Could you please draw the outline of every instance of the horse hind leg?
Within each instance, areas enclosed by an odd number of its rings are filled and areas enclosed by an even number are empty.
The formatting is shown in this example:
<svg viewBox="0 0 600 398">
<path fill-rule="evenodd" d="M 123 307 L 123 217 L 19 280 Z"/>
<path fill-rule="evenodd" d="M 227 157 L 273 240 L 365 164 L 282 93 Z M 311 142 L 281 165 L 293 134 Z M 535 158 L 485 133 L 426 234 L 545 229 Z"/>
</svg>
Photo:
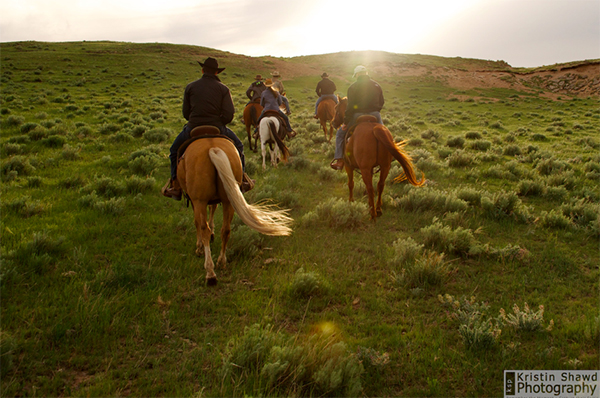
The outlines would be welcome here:
<svg viewBox="0 0 600 398">
<path fill-rule="evenodd" d="M 214 265 L 210 247 L 210 243 L 212 231 L 207 220 L 207 209 L 205 203 L 202 207 L 199 203 L 195 203 L 193 207 L 194 208 L 195 222 L 197 233 L 196 255 L 201 256 L 204 252 L 205 260 L 204 265 L 206 273 L 206 281 L 209 286 L 217 284 L 217 279 L 214 270 Z"/>
<path fill-rule="evenodd" d="M 381 166 L 380 171 L 380 177 L 377 186 L 378 193 L 378 197 L 375 209 L 376 215 L 379 218 L 382 214 L 382 194 L 385 186 L 385 182 L 387 177 L 389 173 L 390 167 L 385 168 L 384 166 Z"/>
<path fill-rule="evenodd" d="M 361 169 L 361 172 L 364 184 L 365 184 L 368 196 L 370 214 L 371 220 L 376 220 L 377 214 L 375 208 L 374 191 L 373 187 L 372 174 L 372 169 Z"/>
<path fill-rule="evenodd" d="M 277 145 L 275 145 L 275 146 L 271 151 L 271 162 L 274 167 L 277 167 L 280 156 L 279 149 Z"/>
<path fill-rule="evenodd" d="M 263 142 L 261 142 L 261 147 L 262 161 L 262 165 L 263 171 L 266 170 L 266 144 Z"/>
<path fill-rule="evenodd" d="M 231 224 L 235 211 L 231 203 L 227 203 L 223 202 L 223 222 L 221 230 L 221 249 L 220 254 L 217 261 L 217 265 L 221 267 L 225 268 L 227 264 L 226 251 L 227 246 L 231 233 Z"/>
<path fill-rule="evenodd" d="M 214 242 L 215 236 L 215 232 L 214 216 L 218 206 L 219 205 L 215 204 L 209 206 L 209 227 L 211 232 L 210 243 Z"/>
</svg>

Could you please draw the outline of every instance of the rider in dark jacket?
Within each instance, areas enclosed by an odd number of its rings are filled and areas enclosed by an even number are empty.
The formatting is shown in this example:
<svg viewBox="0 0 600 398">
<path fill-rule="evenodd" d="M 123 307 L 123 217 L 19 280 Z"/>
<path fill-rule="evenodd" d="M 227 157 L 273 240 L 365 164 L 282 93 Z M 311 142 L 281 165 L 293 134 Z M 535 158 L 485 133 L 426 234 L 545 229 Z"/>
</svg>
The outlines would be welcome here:
<svg viewBox="0 0 600 398">
<path fill-rule="evenodd" d="M 265 85 L 262 81 L 263 80 L 261 75 L 256 75 L 255 80 L 246 91 L 246 96 L 249 98 L 250 102 L 260 102 L 261 96 L 263 92 L 267 87 Z"/>
<path fill-rule="evenodd" d="M 383 124 L 381 117 L 380 112 L 384 104 L 384 99 L 382 89 L 380 85 L 369 77 L 367 69 L 364 66 L 360 65 L 354 69 L 354 76 L 358 80 L 348 88 L 348 102 L 343 124 L 338 130 L 336 134 L 336 140 L 335 157 L 330 166 L 336 170 L 341 170 L 344 164 L 343 160 L 344 142 L 344 138 L 348 127 L 355 123 L 356 119 L 360 116 L 366 114 L 375 116 L 380 124 Z"/>
<path fill-rule="evenodd" d="M 325 72 L 321 76 L 322 80 L 317 84 L 316 91 L 318 99 L 315 105 L 315 111 L 314 118 L 317 118 L 316 114 L 317 114 L 318 107 L 321 101 L 327 98 L 334 100 L 337 105 L 338 101 L 337 97 L 335 94 L 336 86 L 334 82 L 329 79 L 329 75 Z"/>
<path fill-rule="evenodd" d="M 190 132 L 196 127 L 206 125 L 214 126 L 220 129 L 221 133 L 232 140 L 239 153 L 242 164 L 244 166 L 243 144 L 233 131 L 225 126 L 233 120 L 235 109 L 229 88 L 221 82 L 217 75 L 226 68 L 219 68 L 217 60 L 209 57 L 204 63 L 200 63 L 203 74 L 201 78 L 187 85 L 184 94 L 182 110 L 183 116 L 188 122 L 174 141 L 170 149 L 171 178 L 162 190 L 163 195 L 181 201 L 182 193 L 181 188 L 177 180 L 177 157 L 179 147 L 190 138 Z M 244 178 L 249 180 L 245 174 Z"/>
</svg>

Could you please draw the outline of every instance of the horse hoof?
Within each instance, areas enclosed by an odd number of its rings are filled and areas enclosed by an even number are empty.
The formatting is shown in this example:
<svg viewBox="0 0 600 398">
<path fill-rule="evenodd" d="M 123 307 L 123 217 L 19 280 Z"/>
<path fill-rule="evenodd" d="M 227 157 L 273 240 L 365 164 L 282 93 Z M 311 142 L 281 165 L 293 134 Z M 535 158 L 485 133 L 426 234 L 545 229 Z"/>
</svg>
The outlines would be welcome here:
<svg viewBox="0 0 600 398">
<path fill-rule="evenodd" d="M 215 277 L 211 277 L 213 278 L 207 278 L 206 281 L 207 286 L 216 286 L 217 284 L 217 278 Z"/>
</svg>

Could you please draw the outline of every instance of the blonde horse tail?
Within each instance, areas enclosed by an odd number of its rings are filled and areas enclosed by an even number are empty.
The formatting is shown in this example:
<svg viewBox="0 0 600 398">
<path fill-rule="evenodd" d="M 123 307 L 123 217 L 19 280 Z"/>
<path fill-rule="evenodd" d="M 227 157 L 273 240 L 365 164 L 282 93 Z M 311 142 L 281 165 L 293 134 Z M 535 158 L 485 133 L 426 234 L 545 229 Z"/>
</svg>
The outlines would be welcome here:
<svg viewBox="0 0 600 398">
<path fill-rule="evenodd" d="M 394 142 L 391 134 L 385 126 L 381 125 L 375 125 L 373 132 L 377 140 L 385 146 L 392 155 L 401 165 L 404 171 L 405 172 L 394 179 L 395 182 L 400 182 L 406 180 L 411 184 L 415 186 L 422 186 L 426 181 L 424 173 L 422 173 L 421 180 L 417 180 L 412 161 L 409 155 L 404 151 L 403 147 L 407 144 L 407 140 L 397 143 Z"/>
<path fill-rule="evenodd" d="M 228 198 L 235 210 L 246 225 L 260 233 L 267 235 L 278 236 L 286 236 L 291 234 L 292 230 L 290 226 L 293 220 L 288 214 L 288 210 L 280 210 L 268 205 L 260 204 L 251 205 L 247 203 L 239 188 L 238 183 L 233 173 L 229 159 L 226 154 L 222 149 L 213 147 L 209 151 L 209 156 L 211 161 L 217 170 L 219 176 L 224 186 Z"/>
</svg>

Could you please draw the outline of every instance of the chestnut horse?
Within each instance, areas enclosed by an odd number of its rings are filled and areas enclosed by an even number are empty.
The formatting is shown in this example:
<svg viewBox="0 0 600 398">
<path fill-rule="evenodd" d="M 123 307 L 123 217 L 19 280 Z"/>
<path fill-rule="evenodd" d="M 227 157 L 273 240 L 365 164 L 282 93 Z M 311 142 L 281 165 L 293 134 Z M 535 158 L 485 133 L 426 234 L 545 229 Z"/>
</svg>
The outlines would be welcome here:
<svg viewBox="0 0 600 398">
<path fill-rule="evenodd" d="M 218 203 L 222 203 L 223 219 L 221 231 L 221 251 L 216 265 L 225 267 L 227 262 L 226 255 L 226 248 L 231 232 L 230 224 L 236 211 L 244 223 L 260 233 L 275 236 L 289 236 L 292 231 L 290 227 L 292 220 L 287 214 L 288 210 L 277 210 L 269 206 L 248 204 L 240 190 L 243 173 L 241 161 L 237 150 L 232 142 L 225 137 L 211 136 L 198 139 L 188 146 L 178 165 L 177 176 L 183 190 L 192 202 L 197 233 L 196 254 L 205 256 L 206 281 L 208 285 L 216 285 L 217 279 L 211 254 L 210 243 L 214 228 L 214 214 Z M 210 205 L 210 220 L 207 221 L 207 209 Z"/>
<path fill-rule="evenodd" d="M 333 121 L 335 114 L 335 109 L 336 105 L 334 99 L 326 98 L 320 102 L 317 108 L 317 117 L 323 130 L 325 135 L 325 139 L 330 143 L 334 132 Z M 327 122 L 329 122 L 329 137 L 327 131 Z"/>
<path fill-rule="evenodd" d="M 249 145 L 250 149 L 255 152 L 257 151 L 257 144 L 258 138 L 255 138 L 253 147 L 252 143 L 252 138 L 253 134 L 252 129 L 254 128 L 258 128 L 258 118 L 262 112 L 263 108 L 258 102 L 250 102 L 245 106 L 243 114 L 243 119 L 248 137 Z"/>
<path fill-rule="evenodd" d="M 403 149 L 407 141 L 395 143 L 390 131 L 383 125 L 377 122 L 376 117 L 365 115 L 358 118 L 353 132 L 346 141 L 344 163 L 348 177 L 349 201 L 353 201 L 353 190 L 354 186 L 353 173 L 355 169 L 360 170 L 368 195 L 370 213 L 371 219 L 375 221 L 377 217 L 381 216 L 382 194 L 387 176 L 391 167 L 391 162 L 395 159 L 400 163 L 405 173 L 395 178 L 397 182 L 405 180 L 415 186 L 422 186 L 425 182 L 424 173 L 421 180 L 417 180 L 410 156 Z M 334 122 L 335 127 L 342 125 L 347 105 L 347 97 L 341 99 L 336 107 Z M 373 177 L 374 169 L 379 166 L 380 177 L 377 186 L 378 195 L 377 204 L 374 203 Z"/>
</svg>

